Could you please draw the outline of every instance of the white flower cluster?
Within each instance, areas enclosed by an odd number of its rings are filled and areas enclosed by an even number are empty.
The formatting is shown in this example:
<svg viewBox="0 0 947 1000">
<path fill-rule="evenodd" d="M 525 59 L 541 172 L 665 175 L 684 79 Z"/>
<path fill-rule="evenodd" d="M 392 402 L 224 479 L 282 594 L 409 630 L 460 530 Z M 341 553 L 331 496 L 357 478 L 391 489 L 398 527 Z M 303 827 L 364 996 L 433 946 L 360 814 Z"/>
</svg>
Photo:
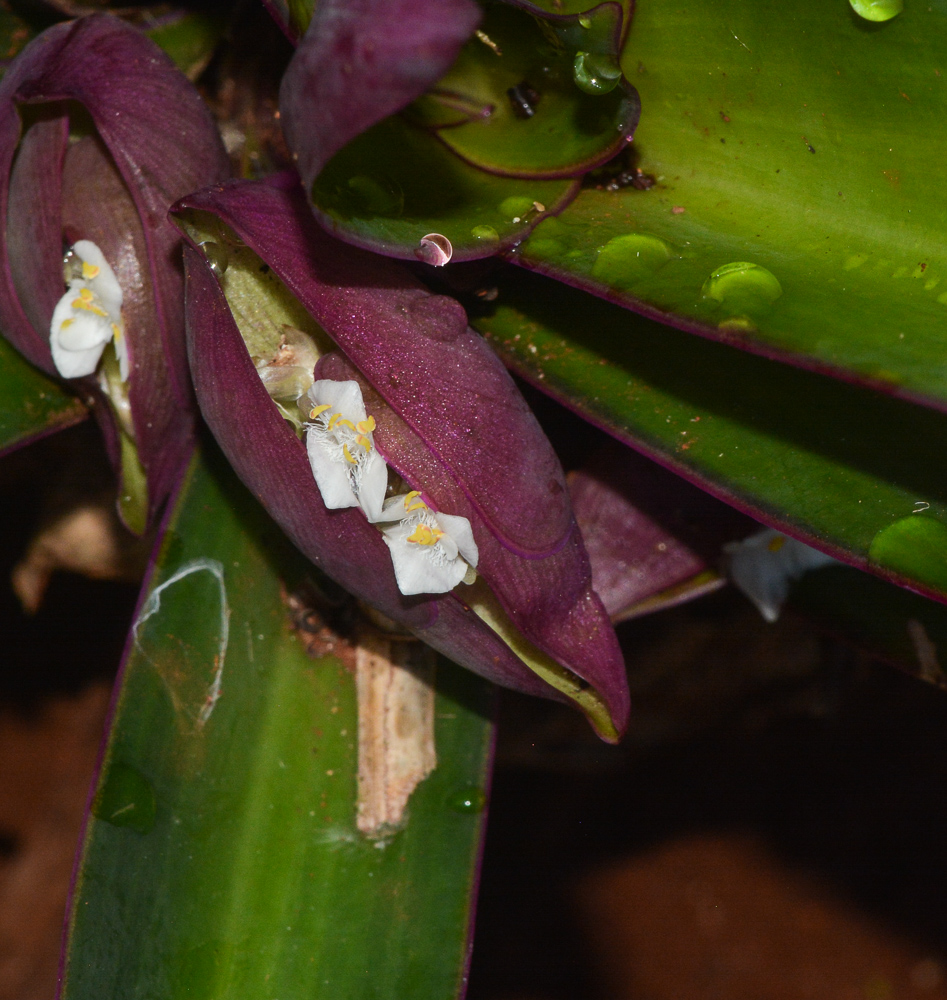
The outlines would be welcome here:
<svg viewBox="0 0 947 1000">
<path fill-rule="evenodd" d="M 53 360 L 60 375 L 68 379 L 89 375 L 94 372 L 109 340 L 114 342 L 123 381 L 128 379 L 128 358 L 122 314 L 123 293 L 114 272 L 96 244 L 88 240 L 78 240 L 66 255 L 64 262 L 64 279 L 68 289 L 55 307 L 51 323 L 50 343 Z"/>
<path fill-rule="evenodd" d="M 366 412 L 361 390 L 356 381 L 321 380 L 314 382 L 308 393 L 310 406 L 306 443 L 311 469 L 327 508 L 359 507 L 371 523 L 378 525 L 390 550 L 398 588 L 406 595 L 449 592 L 462 581 L 473 582 L 478 559 L 478 550 L 468 518 L 433 511 L 422 499 L 417 490 L 385 500 L 388 482 L 387 465 L 375 449 L 373 437 L 376 422 Z"/>
</svg>

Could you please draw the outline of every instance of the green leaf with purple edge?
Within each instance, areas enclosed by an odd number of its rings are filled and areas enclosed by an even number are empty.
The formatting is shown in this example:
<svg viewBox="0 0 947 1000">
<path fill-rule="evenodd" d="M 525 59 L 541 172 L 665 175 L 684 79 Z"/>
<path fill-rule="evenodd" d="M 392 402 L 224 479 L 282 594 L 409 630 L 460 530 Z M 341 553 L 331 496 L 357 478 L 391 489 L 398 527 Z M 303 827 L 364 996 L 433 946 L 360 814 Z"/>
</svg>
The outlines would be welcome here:
<svg viewBox="0 0 947 1000">
<path fill-rule="evenodd" d="M 947 575 L 942 564 L 947 541 L 947 471 L 939 458 L 947 449 L 947 415 L 760 357 L 668 327 L 541 276 L 508 267 L 497 275 L 498 296 L 493 311 L 472 321 L 515 370 L 589 419 L 741 510 L 854 564 L 947 601 Z"/>
<path fill-rule="evenodd" d="M 354 677 L 329 654 L 311 660 L 290 621 L 284 595 L 308 569 L 214 451 L 192 466 L 172 515 L 121 674 L 104 766 L 85 836 L 70 916 L 62 998 L 223 996 L 254 1000 L 284 997 L 442 1000 L 460 993 L 465 977 L 491 749 L 491 685 L 439 659 L 435 708 L 437 766 L 410 797 L 407 825 L 384 840 L 369 841 L 356 830 L 357 721 Z"/>
<path fill-rule="evenodd" d="M 885 660 L 919 678 L 947 690 L 947 610 L 944 606 L 849 567 L 829 566 L 804 575 L 790 590 L 789 606 L 814 621 L 832 635 Z"/>
<path fill-rule="evenodd" d="M 4 339 L 0 336 L 0 452 L 14 449 L 41 435 L 75 424 L 87 416 L 87 409 L 76 397 L 64 391 L 62 387 L 30 364 Z"/>
<path fill-rule="evenodd" d="M 441 141 L 466 161 L 495 174 L 528 177 L 573 177 L 611 158 L 631 139 L 641 110 L 636 91 L 622 78 L 618 60 L 623 12 L 618 3 L 603 3 L 580 14 L 542 18 L 518 5 L 490 4 L 486 8 L 480 31 L 464 47 L 450 71 L 407 111 L 412 120 L 435 130 Z"/>
<path fill-rule="evenodd" d="M 436 232 L 451 241 L 454 261 L 487 257 L 516 244 L 545 214 L 557 211 L 575 195 L 578 184 L 572 180 L 527 180 L 498 176 L 475 168 L 450 152 L 436 137 L 396 116 L 381 122 L 352 141 L 328 163 L 314 183 L 312 195 L 317 218 L 325 228 L 344 241 L 396 258 L 414 259 L 423 237 Z"/>
<path fill-rule="evenodd" d="M 859 18 L 844 0 L 771 5 L 742 0 L 687 5 L 645 0 L 638 5 L 623 56 L 624 71 L 641 93 L 643 111 L 634 146 L 636 165 L 654 185 L 650 190 L 586 190 L 558 219 L 541 225 L 523 247 L 521 262 L 695 332 L 943 407 L 947 404 L 947 259 L 940 136 L 947 113 L 947 71 L 942 40 L 947 32 L 947 7 L 910 3 L 892 20 L 876 24 Z"/>
</svg>

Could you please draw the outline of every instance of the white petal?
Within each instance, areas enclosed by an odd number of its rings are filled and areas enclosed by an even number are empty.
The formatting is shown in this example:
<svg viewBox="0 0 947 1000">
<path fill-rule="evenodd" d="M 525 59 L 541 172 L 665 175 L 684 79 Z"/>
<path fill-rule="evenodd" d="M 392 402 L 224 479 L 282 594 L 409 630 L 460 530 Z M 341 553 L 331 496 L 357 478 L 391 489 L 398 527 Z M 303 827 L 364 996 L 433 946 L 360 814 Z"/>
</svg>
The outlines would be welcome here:
<svg viewBox="0 0 947 1000">
<path fill-rule="evenodd" d="M 88 281 L 88 286 L 101 301 L 102 305 L 110 314 L 113 322 L 120 322 L 123 293 L 114 272 L 100 249 L 90 240 L 78 240 L 71 249 L 81 260 L 99 268 L 98 276 Z"/>
<path fill-rule="evenodd" d="M 388 479 L 388 466 L 373 448 L 362 468 L 359 486 L 359 504 L 369 521 L 373 523 L 383 519 L 383 509 Z"/>
<path fill-rule="evenodd" d="M 408 515 L 405 509 L 405 503 L 406 495 L 403 494 L 389 499 L 384 502 L 382 514 L 379 520 L 386 522 L 400 522 Z"/>
<path fill-rule="evenodd" d="M 394 571 L 399 589 L 406 596 L 449 592 L 463 580 L 468 568 L 466 562 L 460 558 L 442 562 L 432 559 L 429 547 L 407 542 L 407 535 L 413 531 L 413 526 L 406 529 L 403 524 L 383 528 L 384 538 L 390 549 Z"/>
<path fill-rule="evenodd" d="M 461 555 L 470 566 L 476 568 L 479 558 L 479 551 L 473 536 L 471 525 L 467 518 L 457 515 L 449 515 L 436 512 L 434 516 L 441 529 L 447 533 L 455 543 Z"/>
<path fill-rule="evenodd" d="M 124 335 L 114 339 L 116 355 L 119 361 L 120 377 L 123 382 L 128 380 L 129 370 L 128 343 Z"/>
<path fill-rule="evenodd" d="M 355 381 L 319 380 L 313 383 L 307 394 L 314 405 L 331 405 L 334 412 L 338 412 L 354 423 L 367 419 L 363 398 L 359 384 Z"/>
<path fill-rule="evenodd" d="M 832 557 L 774 530 L 767 529 L 744 540 L 724 546 L 724 552 L 729 555 L 729 575 L 734 584 L 754 603 L 767 621 L 775 622 L 788 595 L 790 583 L 808 571 L 836 562 Z"/>
<path fill-rule="evenodd" d="M 77 378 L 92 374 L 98 366 L 105 344 L 87 350 L 75 351 L 63 349 L 54 339 L 51 343 L 51 351 L 54 363 L 59 374 L 65 378 Z"/>
<path fill-rule="evenodd" d="M 309 433 L 307 437 L 307 451 L 312 472 L 325 504 L 327 508 L 336 509 L 359 506 L 359 501 L 353 490 L 347 469 L 340 463 L 333 459 L 315 434 Z"/>
</svg>

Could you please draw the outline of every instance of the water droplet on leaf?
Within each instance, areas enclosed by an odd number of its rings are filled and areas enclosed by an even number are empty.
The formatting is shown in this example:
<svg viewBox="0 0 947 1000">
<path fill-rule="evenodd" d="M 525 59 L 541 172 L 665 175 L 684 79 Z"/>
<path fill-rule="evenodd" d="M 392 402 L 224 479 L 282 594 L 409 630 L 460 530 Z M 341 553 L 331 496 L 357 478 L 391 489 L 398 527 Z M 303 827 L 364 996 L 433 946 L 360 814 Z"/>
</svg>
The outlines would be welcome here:
<svg viewBox="0 0 947 1000">
<path fill-rule="evenodd" d="M 449 262 L 453 252 L 451 242 L 447 237 L 437 233 L 429 233 L 422 238 L 419 245 L 415 250 L 415 255 L 420 261 L 436 267 L 441 267 Z"/>
<path fill-rule="evenodd" d="M 878 22 L 882 22 L 892 19 L 903 11 L 903 0 L 850 0 L 850 4 L 855 13 L 867 20 Z"/>
<path fill-rule="evenodd" d="M 733 262 L 716 269 L 702 286 L 702 295 L 721 304 L 729 314 L 736 315 L 765 313 L 782 294 L 782 288 L 776 277 L 766 268 L 752 262 Z"/>
<path fill-rule="evenodd" d="M 621 77 L 621 69 L 617 60 L 613 56 L 580 51 L 576 53 L 573 67 L 573 77 L 576 84 L 582 91 L 593 96 L 607 94 L 616 87 Z"/>
<path fill-rule="evenodd" d="M 448 801 L 450 808 L 457 812 L 471 814 L 476 814 L 482 812 L 486 804 L 486 794 L 482 788 L 475 786 L 468 786 L 454 793 Z"/>
<path fill-rule="evenodd" d="M 630 290 L 641 281 L 654 273 L 673 256 L 666 243 L 659 238 L 643 234 L 632 233 L 612 238 L 599 252 L 592 269 L 593 277 L 615 288 Z"/>
<path fill-rule="evenodd" d="M 488 243 L 499 243 L 499 236 L 497 232 L 493 227 L 485 225 L 479 225 L 471 228 L 471 236 L 477 240 Z"/>
<path fill-rule="evenodd" d="M 156 813 L 156 800 L 152 785 L 140 772 L 126 763 L 112 759 L 93 802 L 92 811 L 97 818 L 119 827 L 128 827 L 142 834 L 147 833 L 154 825 Z"/>
<path fill-rule="evenodd" d="M 215 275 L 219 278 L 223 276 L 226 271 L 229 264 L 229 254 L 224 246 L 212 241 L 201 242 L 200 247 L 208 264 Z"/>
<path fill-rule="evenodd" d="M 896 521 L 876 534 L 869 547 L 869 561 L 873 564 L 917 581 L 941 592 L 947 592 L 947 524 L 934 518 L 921 515 L 910 515 Z"/>
<path fill-rule="evenodd" d="M 502 201 L 498 207 L 498 211 L 505 221 L 519 221 L 531 211 L 535 211 L 533 199 L 523 196 L 510 196 Z"/>
</svg>

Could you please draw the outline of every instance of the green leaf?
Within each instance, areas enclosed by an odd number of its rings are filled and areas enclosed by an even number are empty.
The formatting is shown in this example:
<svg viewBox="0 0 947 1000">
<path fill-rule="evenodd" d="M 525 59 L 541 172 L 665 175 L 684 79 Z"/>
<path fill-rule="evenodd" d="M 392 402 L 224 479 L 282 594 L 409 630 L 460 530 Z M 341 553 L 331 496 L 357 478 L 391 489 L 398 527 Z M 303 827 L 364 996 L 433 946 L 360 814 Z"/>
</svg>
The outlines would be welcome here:
<svg viewBox="0 0 947 1000">
<path fill-rule="evenodd" d="M 639 107 L 636 93 L 621 80 L 618 58 L 622 13 L 618 4 L 604 4 L 573 18 L 542 21 L 520 9 L 496 4 L 487 6 L 479 33 L 465 45 L 452 68 L 433 89 L 413 104 L 407 113 L 421 124 L 438 129 L 439 139 L 469 163 L 506 176 L 538 177 L 574 176 L 614 155 L 625 144 L 637 124 Z"/>
<path fill-rule="evenodd" d="M 543 277 L 507 267 L 499 276 L 495 310 L 473 321 L 512 367 L 583 415 L 718 496 L 762 520 L 895 581 L 913 584 L 942 599 L 947 595 L 947 573 L 942 569 L 947 520 L 947 468 L 940 458 L 947 450 L 947 415 L 768 360 L 670 328 Z"/>
<path fill-rule="evenodd" d="M 849 567 L 831 566 L 805 575 L 790 591 L 790 605 L 814 620 L 828 631 L 852 644 L 886 660 L 921 679 L 947 689 L 947 610 L 944 606 Z"/>
<path fill-rule="evenodd" d="M 148 36 L 171 57 L 179 69 L 193 81 L 198 78 L 209 62 L 223 34 L 226 22 L 222 16 L 194 11 L 179 11 L 172 17 L 165 17 L 147 31 Z"/>
<path fill-rule="evenodd" d="M 558 219 L 541 224 L 523 248 L 522 260 L 637 308 L 659 311 L 691 329 L 805 366 L 831 371 L 942 406 L 947 402 L 947 353 L 943 331 L 947 322 L 947 202 L 943 199 L 941 133 L 947 114 L 947 6 L 912 2 L 895 19 L 879 24 L 858 17 L 845 0 L 769 4 L 740 0 L 688 4 L 641 0 L 623 55 L 623 70 L 640 91 L 643 111 L 634 146 L 638 167 L 658 181 L 650 190 L 586 190 Z M 723 282 L 710 278 L 721 266 L 741 264 L 764 270 L 734 268 Z"/>
<path fill-rule="evenodd" d="M 574 194 L 577 182 L 569 180 L 526 180 L 492 175 L 463 162 L 427 131 L 411 126 L 395 115 L 366 131 L 333 157 L 314 183 L 313 202 L 323 224 L 346 241 L 395 257 L 412 260 L 423 237 L 435 232 L 451 240 L 454 260 L 486 257 L 518 241 L 545 212 L 554 212 Z"/>
<path fill-rule="evenodd" d="M 87 410 L 78 399 L 64 392 L 61 386 L 32 366 L 5 340 L 0 337 L 0 451 L 10 450 L 26 443 L 32 438 L 76 423 L 87 416 Z"/>
<path fill-rule="evenodd" d="M 307 567 L 216 456 L 211 464 L 195 463 L 177 503 L 121 679 L 105 764 L 84 843 L 77 893 L 72 909 L 64 998 L 205 997 L 262 1000 L 277 998 L 449 998 L 458 992 L 465 969 L 471 901 L 480 842 L 491 733 L 489 684 L 441 659 L 437 667 L 436 730 L 437 767 L 409 799 L 407 826 L 381 841 L 368 841 L 356 830 L 357 731 L 355 678 L 335 657 L 308 658 L 281 596 L 282 581 L 298 579 Z"/>
</svg>

